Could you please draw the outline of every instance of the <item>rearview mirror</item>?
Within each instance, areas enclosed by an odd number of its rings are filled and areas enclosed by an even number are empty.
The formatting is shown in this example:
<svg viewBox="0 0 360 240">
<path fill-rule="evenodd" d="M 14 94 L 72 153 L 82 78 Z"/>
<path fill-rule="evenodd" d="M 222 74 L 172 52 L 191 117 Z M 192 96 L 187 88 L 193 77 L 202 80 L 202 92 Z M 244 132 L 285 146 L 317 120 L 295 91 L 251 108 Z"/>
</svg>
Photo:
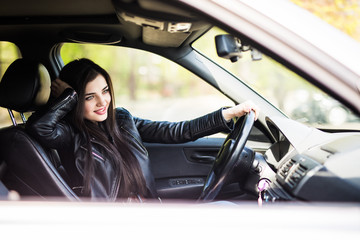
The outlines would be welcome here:
<svg viewBox="0 0 360 240">
<path fill-rule="evenodd" d="M 262 59 L 262 55 L 259 51 L 248 44 L 245 41 L 241 41 L 240 39 L 233 36 L 229 34 L 224 34 L 226 35 L 217 35 L 215 38 L 215 42 L 218 56 L 226 59 L 230 59 L 232 61 L 230 62 L 235 62 L 240 58 L 242 57 L 242 53 L 251 50 L 251 54 L 252 60 L 260 60 Z"/>
</svg>

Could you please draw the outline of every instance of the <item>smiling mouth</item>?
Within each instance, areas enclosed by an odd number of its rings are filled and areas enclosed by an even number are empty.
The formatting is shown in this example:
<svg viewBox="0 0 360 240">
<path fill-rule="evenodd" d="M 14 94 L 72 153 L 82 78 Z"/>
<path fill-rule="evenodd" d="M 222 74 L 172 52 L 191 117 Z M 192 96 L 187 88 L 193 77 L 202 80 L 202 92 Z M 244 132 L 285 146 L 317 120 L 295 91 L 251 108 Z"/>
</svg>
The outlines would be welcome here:
<svg viewBox="0 0 360 240">
<path fill-rule="evenodd" d="M 105 107 L 103 108 L 102 108 L 93 112 L 97 113 L 95 114 L 101 115 L 105 114 L 107 111 L 106 112 L 107 108 Z"/>
</svg>

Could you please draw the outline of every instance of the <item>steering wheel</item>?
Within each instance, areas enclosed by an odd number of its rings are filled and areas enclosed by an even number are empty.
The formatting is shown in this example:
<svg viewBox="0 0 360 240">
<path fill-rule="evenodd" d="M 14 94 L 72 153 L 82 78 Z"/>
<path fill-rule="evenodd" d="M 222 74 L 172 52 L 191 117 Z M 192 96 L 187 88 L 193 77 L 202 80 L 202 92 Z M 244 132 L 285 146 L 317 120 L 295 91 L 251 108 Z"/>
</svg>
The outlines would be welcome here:
<svg viewBox="0 0 360 240">
<path fill-rule="evenodd" d="M 243 175 L 247 173 L 251 166 L 253 162 L 249 162 L 239 158 L 245 146 L 247 140 L 249 136 L 254 123 L 255 117 L 255 113 L 251 110 L 245 117 L 243 121 L 238 120 L 235 124 L 234 129 L 227 137 L 224 142 L 217 155 L 211 170 L 209 173 L 204 185 L 203 190 L 199 198 L 200 201 L 210 201 L 214 200 L 219 193 L 231 172 L 237 164 L 245 164 L 242 168 L 243 171 L 239 174 Z"/>
</svg>

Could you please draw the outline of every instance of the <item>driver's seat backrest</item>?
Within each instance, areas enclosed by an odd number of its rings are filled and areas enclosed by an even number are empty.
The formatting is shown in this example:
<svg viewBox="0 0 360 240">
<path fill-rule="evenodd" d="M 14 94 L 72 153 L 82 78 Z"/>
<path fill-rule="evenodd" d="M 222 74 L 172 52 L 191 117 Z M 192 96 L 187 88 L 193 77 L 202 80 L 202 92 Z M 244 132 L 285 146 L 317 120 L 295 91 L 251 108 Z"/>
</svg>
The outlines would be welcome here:
<svg viewBox="0 0 360 240">
<path fill-rule="evenodd" d="M 26 119 L 23 117 L 24 123 L 18 125 L 12 113 L 13 110 L 20 113 L 36 111 L 42 106 L 46 104 L 50 95 L 50 86 L 51 82 L 49 74 L 46 68 L 38 62 L 26 59 L 16 59 L 9 67 L 6 71 L 0 83 L 0 106 L 8 109 L 14 125 L 0 129 L 0 165 L 5 165 L 5 170 L 0 179 L 9 190 L 15 190 L 22 196 L 40 196 L 45 198 L 52 197 L 64 197 L 71 200 L 79 199 L 66 182 L 68 178 L 57 154 L 54 150 L 44 148 L 35 140 L 25 132 Z"/>
</svg>

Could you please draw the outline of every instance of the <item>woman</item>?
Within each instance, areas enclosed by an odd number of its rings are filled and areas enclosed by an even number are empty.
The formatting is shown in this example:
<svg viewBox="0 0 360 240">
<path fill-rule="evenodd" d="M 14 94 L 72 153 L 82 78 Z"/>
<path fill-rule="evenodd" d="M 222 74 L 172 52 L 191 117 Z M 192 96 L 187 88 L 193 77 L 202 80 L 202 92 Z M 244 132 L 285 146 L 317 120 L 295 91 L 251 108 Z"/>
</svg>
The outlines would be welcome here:
<svg viewBox="0 0 360 240">
<path fill-rule="evenodd" d="M 241 116 L 253 109 L 257 117 L 258 111 L 255 105 L 249 101 L 231 108 L 222 109 L 193 120 L 174 123 L 145 120 L 134 117 L 126 110 L 122 108 L 115 108 L 112 83 L 109 74 L 103 69 L 89 59 L 79 59 L 71 62 L 64 67 L 56 80 L 51 84 L 52 94 L 56 99 L 44 113 L 34 113 L 27 123 L 27 130 L 46 147 L 57 149 L 63 164 L 70 177 L 70 185 L 81 196 L 90 197 L 94 199 L 105 199 L 111 201 L 118 199 L 139 199 L 156 197 L 156 191 L 154 185 L 154 179 L 150 171 L 148 154 L 141 141 L 165 143 L 178 143 L 195 140 L 201 137 L 223 131 L 230 131 L 233 124 L 232 117 Z"/>
</svg>

